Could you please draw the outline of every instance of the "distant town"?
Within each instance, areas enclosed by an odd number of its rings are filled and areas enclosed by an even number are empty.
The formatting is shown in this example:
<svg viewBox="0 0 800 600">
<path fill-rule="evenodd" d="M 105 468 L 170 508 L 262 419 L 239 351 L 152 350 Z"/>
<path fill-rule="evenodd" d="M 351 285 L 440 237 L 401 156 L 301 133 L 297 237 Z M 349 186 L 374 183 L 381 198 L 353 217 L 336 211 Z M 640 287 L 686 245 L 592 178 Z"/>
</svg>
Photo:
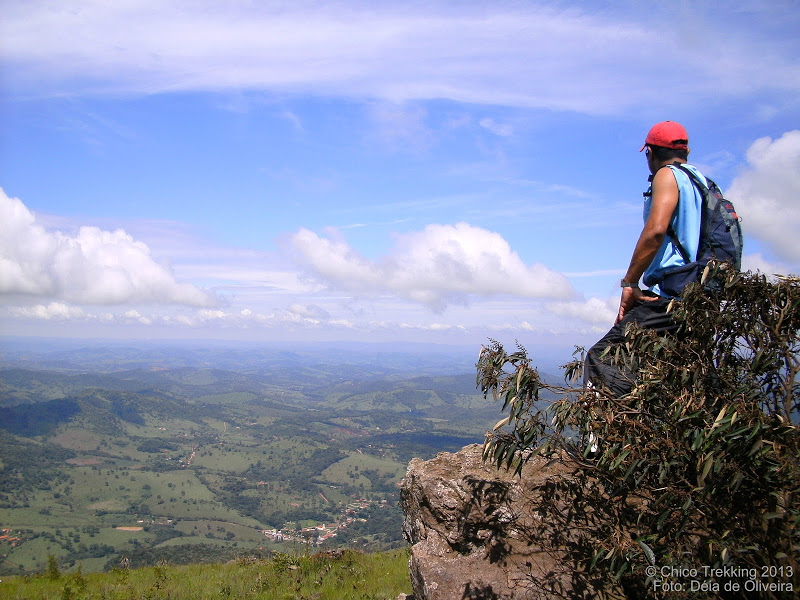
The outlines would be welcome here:
<svg viewBox="0 0 800 600">
<path fill-rule="evenodd" d="M 375 503 L 365 499 L 359 499 L 358 501 L 348 504 L 343 512 L 342 520 L 330 523 L 324 523 L 314 526 L 297 529 L 286 527 L 282 529 L 271 529 L 263 531 L 264 535 L 276 542 L 299 541 L 318 546 L 336 536 L 338 531 L 347 527 L 354 522 L 367 522 L 368 519 L 352 516 L 362 510 L 366 509 Z M 386 505 L 388 501 L 382 500 L 380 505 Z"/>
</svg>

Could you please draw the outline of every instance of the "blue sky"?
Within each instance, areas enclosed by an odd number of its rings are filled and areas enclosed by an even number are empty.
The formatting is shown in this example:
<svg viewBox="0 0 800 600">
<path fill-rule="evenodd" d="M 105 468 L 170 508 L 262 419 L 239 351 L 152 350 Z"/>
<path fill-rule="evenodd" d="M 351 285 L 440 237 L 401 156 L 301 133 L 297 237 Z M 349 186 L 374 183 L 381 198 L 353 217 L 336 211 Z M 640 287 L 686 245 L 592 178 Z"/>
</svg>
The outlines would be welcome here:
<svg viewBox="0 0 800 600">
<path fill-rule="evenodd" d="M 618 300 L 618 285 L 641 227 L 641 197 L 648 173 L 639 148 L 651 124 L 666 119 L 681 121 L 690 132 L 691 160 L 731 196 L 744 223 L 746 267 L 770 273 L 799 272 L 800 248 L 800 13 L 797 1 L 743 2 L 413 2 L 405 3 L 122 0 L 42 2 L 6 0 L 0 8 L 0 119 L 0 326 L 4 335 L 195 339 L 401 341 L 478 347 L 488 337 L 559 349 L 592 342 L 612 324 Z"/>
</svg>

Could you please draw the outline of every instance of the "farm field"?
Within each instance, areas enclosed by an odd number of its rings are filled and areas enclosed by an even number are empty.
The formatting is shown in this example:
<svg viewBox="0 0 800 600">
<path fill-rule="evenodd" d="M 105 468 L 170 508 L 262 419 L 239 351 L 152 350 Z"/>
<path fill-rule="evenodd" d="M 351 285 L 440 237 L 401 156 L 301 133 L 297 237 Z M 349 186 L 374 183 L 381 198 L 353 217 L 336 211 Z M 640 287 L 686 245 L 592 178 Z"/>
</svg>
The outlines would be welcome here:
<svg viewBox="0 0 800 600">
<path fill-rule="evenodd" d="M 6 357 L 0 368 L 0 572 L 4 575 L 43 572 L 52 556 L 63 572 L 108 570 L 126 559 L 131 566 L 228 560 L 243 554 L 340 547 L 381 550 L 403 546 L 397 488 L 410 459 L 481 442 L 485 431 L 497 420 L 498 408 L 473 389 L 473 375 L 430 374 L 412 359 L 406 369 L 335 362 L 321 355 L 287 358 L 267 353 L 237 362 L 239 371 L 193 365 L 192 353 L 173 352 L 173 367 L 165 353 L 157 353 L 157 365 L 148 363 L 147 353 L 121 352 L 117 365 L 113 349 L 105 352 L 101 368 L 88 369 L 82 354 L 63 356 L 58 369 L 43 368 L 53 362 L 27 352 L 25 360 Z M 231 358 L 222 352 L 218 362 L 229 366 Z M 215 355 L 204 353 L 204 364 Z"/>
</svg>

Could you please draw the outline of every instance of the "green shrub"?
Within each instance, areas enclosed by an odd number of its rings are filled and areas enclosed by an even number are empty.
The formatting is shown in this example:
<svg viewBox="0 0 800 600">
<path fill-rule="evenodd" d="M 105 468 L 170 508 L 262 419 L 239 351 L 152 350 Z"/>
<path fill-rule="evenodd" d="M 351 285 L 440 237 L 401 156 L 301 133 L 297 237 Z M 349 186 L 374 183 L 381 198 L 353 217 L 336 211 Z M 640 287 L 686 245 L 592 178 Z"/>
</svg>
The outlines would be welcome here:
<svg viewBox="0 0 800 600">
<path fill-rule="evenodd" d="M 51 554 L 52 555 L 48 555 L 47 564 L 47 574 L 49 579 L 53 580 L 57 580 L 61 576 L 57 560 L 55 556 Z"/>
<path fill-rule="evenodd" d="M 555 456 L 576 466 L 576 476 L 586 481 L 585 494 L 602 518 L 589 533 L 594 549 L 578 561 L 624 581 L 637 594 L 652 593 L 666 565 L 707 572 L 712 567 L 754 568 L 764 589 L 747 589 L 724 597 L 791 598 L 800 587 L 800 281 L 792 276 L 770 280 L 760 275 L 719 272 L 710 273 L 725 280 L 722 290 L 711 295 L 694 283 L 672 307 L 680 328 L 675 335 L 664 336 L 630 326 L 625 344 L 610 351 L 608 359 L 637 375 L 632 392 L 618 399 L 602 388 L 586 389 L 575 384 L 582 371 L 582 355 L 564 367 L 568 386 L 543 383 L 523 348 L 509 355 L 497 341 L 482 350 L 478 365 L 478 387 L 502 400 L 509 415 L 487 436 L 484 458 L 520 474 L 526 461 L 537 455 Z M 692 598 L 717 597 L 716 593 L 699 590 Z M 558 394 L 552 402 L 544 402 L 545 391 Z"/>
</svg>

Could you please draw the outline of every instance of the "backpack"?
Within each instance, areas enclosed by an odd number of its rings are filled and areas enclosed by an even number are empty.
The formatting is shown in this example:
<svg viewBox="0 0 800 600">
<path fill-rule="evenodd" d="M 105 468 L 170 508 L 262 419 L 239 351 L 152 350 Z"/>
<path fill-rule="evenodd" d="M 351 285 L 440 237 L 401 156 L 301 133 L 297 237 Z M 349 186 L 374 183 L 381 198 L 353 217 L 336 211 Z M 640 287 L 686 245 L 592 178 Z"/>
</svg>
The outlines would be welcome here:
<svg viewBox="0 0 800 600">
<path fill-rule="evenodd" d="M 701 195 L 703 207 L 701 213 L 700 239 L 697 254 L 697 260 L 693 261 L 679 241 L 671 225 L 667 232 L 687 264 L 666 271 L 655 281 L 644 281 L 647 286 L 658 284 L 662 292 L 671 296 L 679 296 L 685 286 L 692 282 L 700 282 L 707 264 L 713 259 L 721 263 L 728 263 L 730 268 L 741 270 L 742 243 L 742 233 L 740 223 L 733 204 L 723 196 L 718 186 L 710 179 L 706 178 L 707 186 L 689 170 L 676 161 L 673 165 L 686 173 Z M 707 291 L 719 291 L 721 283 L 715 280 L 707 280 L 702 284 Z"/>
</svg>

